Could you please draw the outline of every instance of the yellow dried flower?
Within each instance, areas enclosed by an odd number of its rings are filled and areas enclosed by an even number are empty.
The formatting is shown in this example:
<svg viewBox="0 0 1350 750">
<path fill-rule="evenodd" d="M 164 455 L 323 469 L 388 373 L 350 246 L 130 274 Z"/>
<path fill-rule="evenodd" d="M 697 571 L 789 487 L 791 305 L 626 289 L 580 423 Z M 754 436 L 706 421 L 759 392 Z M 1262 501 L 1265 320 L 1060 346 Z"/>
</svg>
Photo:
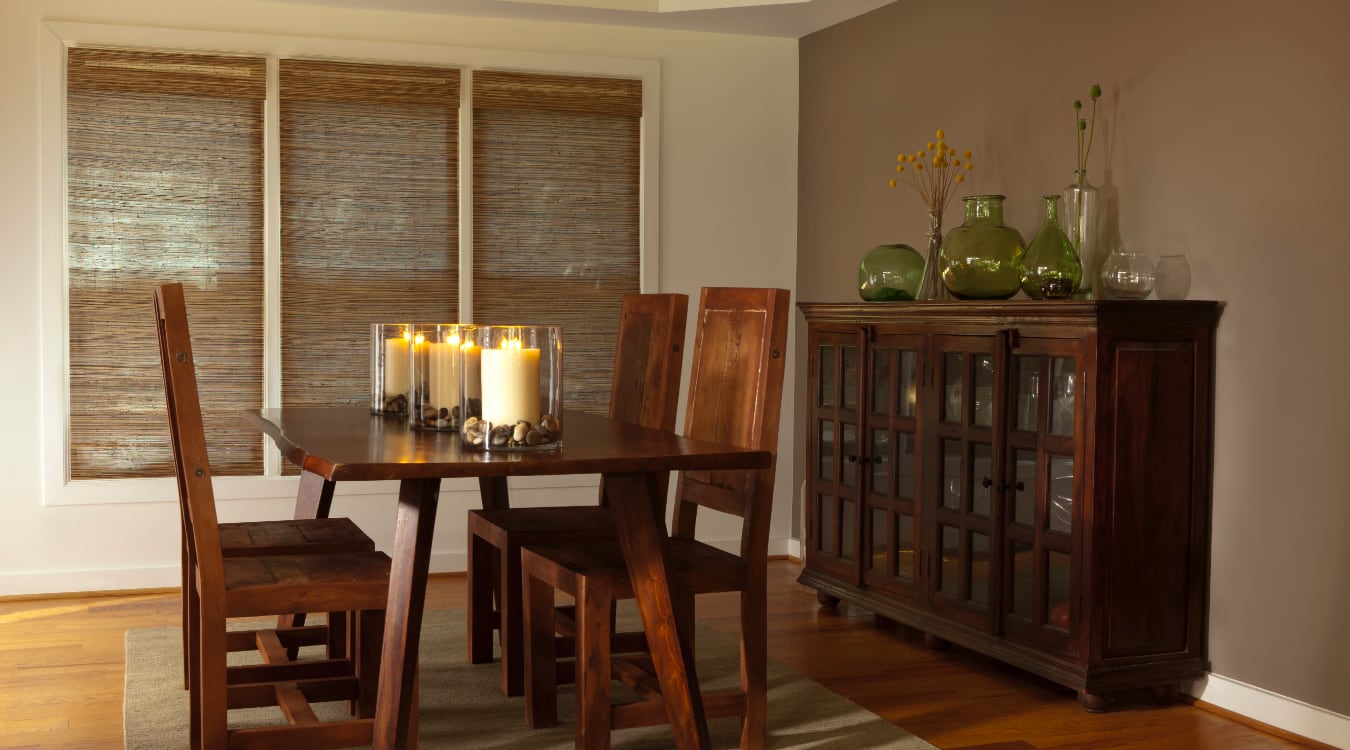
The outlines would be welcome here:
<svg viewBox="0 0 1350 750">
<path fill-rule="evenodd" d="M 898 164 L 896 170 L 898 172 L 903 172 L 904 170 L 904 164 Z"/>
<path fill-rule="evenodd" d="M 923 167 L 923 162 L 919 162 L 915 164 L 915 170 L 918 171 L 922 171 Z"/>
<path fill-rule="evenodd" d="M 957 174 L 955 178 L 956 182 L 959 183 L 963 182 L 965 178 L 963 174 Z M 892 187 L 894 187 L 894 180 L 892 180 Z"/>
<path fill-rule="evenodd" d="M 893 188 L 903 181 L 916 189 L 929 212 L 940 219 L 945 208 L 954 196 L 957 184 L 965 181 L 963 172 L 971 170 L 971 150 L 964 151 L 964 158 L 958 158 L 958 152 L 945 141 L 945 130 L 935 130 L 935 139 L 926 142 L 925 146 L 912 153 L 900 154 L 897 159 L 899 163 L 896 169 L 897 178 L 889 181 Z M 905 171 L 904 164 L 910 164 L 913 168 Z"/>
<path fill-rule="evenodd" d="M 936 148 L 936 147 L 933 141 L 929 141 L 927 144 L 927 149 L 932 150 Z"/>
<path fill-rule="evenodd" d="M 911 163 L 915 162 L 915 156 L 911 154 L 907 156 L 907 161 Z"/>
<path fill-rule="evenodd" d="M 972 154 L 971 150 L 967 149 L 962 154 L 965 159 L 969 160 L 972 156 Z"/>
<path fill-rule="evenodd" d="M 903 162 L 906 160 L 906 156 L 904 154 L 900 154 L 897 158 L 899 162 Z"/>
<path fill-rule="evenodd" d="M 897 182 L 894 178 L 889 181 L 889 185 L 892 189 L 893 188 L 897 187 Z"/>
<path fill-rule="evenodd" d="M 944 132 L 941 128 L 936 131 L 936 137 L 941 141 L 944 137 Z"/>
<path fill-rule="evenodd" d="M 958 157 L 957 159 L 953 159 L 952 162 L 953 166 L 955 166 L 959 167 L 961 163 L 961 161 Z"/>
<path fill-rule="evenodd" d="M 965 167 L 966 171 L 969 171 L 973 169 L 973 163 L 969 162 L 965 162 Z"/>
<path fill-rule="evenodd" d="M 926 154 L 925 155 L 925 150 L 921 149 L 916 152 L 916 156 L 919 158 L 924 158 Z"/>
<path fill-rule="evenodd" d="M 947 149 L 947 144 L 943 141 L 939 141 L 937 148 L 941 151 L 945 152 Z"/>
</svg>

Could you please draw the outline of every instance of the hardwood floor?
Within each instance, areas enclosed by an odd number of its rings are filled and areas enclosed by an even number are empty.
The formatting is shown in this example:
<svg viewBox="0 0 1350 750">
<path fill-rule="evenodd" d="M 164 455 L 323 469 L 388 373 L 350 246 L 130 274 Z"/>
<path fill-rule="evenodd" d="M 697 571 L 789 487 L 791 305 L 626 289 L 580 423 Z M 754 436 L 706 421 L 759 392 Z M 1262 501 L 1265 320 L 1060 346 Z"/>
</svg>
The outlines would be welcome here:
<svg viewBox="0 0 1350 750">
<path fill-rule="evenodd" d="M 1299 744 L 1190 705 L 1154 706 L 1144 695 L 1128 697 L 1106 714 L 1086 714 L 1069 690 L 959 648 L 933 652 L 923 646 L 921 634 L 845 604 L 836 609 L 819 607 L 813 591 L 796 585 L 797 564 L 784 560 L 770 564 L 769 611 L 770 656 L 945 750 L 1032 750 L 1058 748 L 1110 748 L 1120 750 L 1241 750 L 1314 746 Z M 0 602 L 0 748 L 7 750 L 114 750 L 122 747 L 123 640 L 126 629 L 179 624 L 179 598 L 176 593 L 141 593 Z M 466 586 L 463 576 L 437 576 L 428 587 L 428 608 L 463 607 Z M 699 617 L 733 633 L 736 626 L 734 597 L 707 597 L 699 599 Z"/>
</svg>

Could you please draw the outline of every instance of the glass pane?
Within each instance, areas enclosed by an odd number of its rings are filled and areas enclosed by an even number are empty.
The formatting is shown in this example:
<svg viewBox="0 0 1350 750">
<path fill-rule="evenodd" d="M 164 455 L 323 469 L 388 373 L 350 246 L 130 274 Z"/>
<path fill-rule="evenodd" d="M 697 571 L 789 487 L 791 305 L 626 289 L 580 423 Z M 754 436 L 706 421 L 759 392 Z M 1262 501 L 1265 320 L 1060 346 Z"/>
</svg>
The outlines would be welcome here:
<svg viewBox="0 0 1350 750">
<path fill-rule="evenodd" d="M 900 414 L 906 417 L 913 417 L 916 412 L 917 390 L 917 356 L 915 351 L 903 349 L 900 353 L 900 391 L 901 395 Z"/>
<path fill-rule="evenodd" d="M 1034 451 L 1019 450 L 1014 452 L 1016 464 L 1016 483 L 1013 489 L 1013 522 L 1030 527 L 1034 524 L 1034 513 L 1036 493 L 1035 480 L 1036 464 Z"/>
<path fill-rule="evenodd" d="M 818 350 L 818 359 L 820 367 L 820 391 L 817 396 L 817 402 L 820 407 L 834 407 L 835 381 L 835 368 L 834 347 L 830 345 L 819 345 Z"/>
<path fill-rule="evenodd" d="M 836 526 L 835 521 L 836 517 L 834 499 L 829 495 L 819 495 L 817 501 L 817 516 L 819 520 L 819 537 L 817 541 L 817 550 L 828 555 L 835 556 L 834 538 Z"/>
<path fill-rule="evenodd" d="M 1015 542 L 1012 545 L 1012 562 L 1013 574 L 1011 612 L 1015 615 L 1030 620 L 1033 612 L 1034 592 L 1034 559 L 1031 545 Z"/>
<path fill-rule="evenodd" d="M 1072 531 L 1074 462 L 1072 457 L 1052 455 L 1049 463 L 1050 479 L 1050 504 L 1047 523 L 1049 530 L 1068 534 Z"/>
<path fill-rule="evenodd" d="M 971 577 L 969 601 L 982 607 L 987 607 L 989 599 L 989 570 L 990 566 L 989 551 L 989 535 L 978 533 L 970 533 Z"/>
<path fill-rule="evenodd" d="M 1038 418 L 1040 372 L 1040 357 L 1020 356 L 1015 358 L 1018 378 L 1016 404 L 1015 429 L 1033 432 L 1037 430 Z"/>
<path fill-rule="evenodd" d="M 1061 552 L 1051 551 L 1048 554 L 1048 565 L 1047 626 L 1061 630 L 1069 630 L 1071 612 L 1070 607 L 1070 555 Z"/>
<path fill-rule="evenodd" d="M 991 355 L 980 354 L 975 357 L 974 368 L 975 379 L 974 388 L 974 425 L 987 427 L 992 425 L 994 389 L 994 381 L 993 360 Z"/>
<path fill-rule="evenodd" d="M 891 350 L 879 349 L 872 353 L 872 370 L 871 413 L 879 415 L 886 415 L 890 414 L 889 398 L 891 390 Z"/>
<path fill-rule="evenodd" d="M 961 355 L 957 353 L 949 353 L 944 355 L 944 374 L 945 396 L 943 411 L 943 421 L 952 422 L 962 422 L 962 368 Z"/>
<path fill-rule="evenodd" d="M 916 436 L 904 433 L 897 433 L 898 451 L 896 466 L 896 474 L 897 484 L 895 497 L 910 499 L 915 497 L 915 474 L 917 459 Z"/>
<path fill-rule="evenodd" d="M 859 452 L 858 448 L 857 431 L 856 425 L 845 423 L 841 425 L 842 453 L 844 460 L 842 464 L 842 483 L 846 486 L 856 486 L 858 471 L 857 457 Z"/>
<path fill-rule="evenodd" d="M 939 590 L 944 597 L 955 599 L 958 592 L 959 542 L 960 532 L 958 528 L 949 526 L 940 526 L 941 548 L 941 566 L 939 576 Z"/>
<path fill-rule="evenodd" d="M 976 444 L 973 447 L 973 474 L 971 488 L 972 498 L 970 512 L 980 516 L 989 516 L 991 507 L 993 469 L 992 464 L 992 445 Z"/>
<path fill-rule="evenodd" d="M 841 498 L 841 517 L 840 559 L 847 560 L 854 560 L 856 552 L 855 546 L 856 534 L 855 503 L 852 499 Z"/>
<path fill-rule="evenodd" d="M 848 409 L 856 409 L 858 405 L 858 395 L 857 391 L 858 377 L 858 349 L 854 346 L 842 346 L 841 350 L 842 360 L 841 374 L 843 390 L 842 402 L 841 407 Z"/>
<path fill-rule="evenodd" d="M 912 584 L 915 579 L 915 555 L 914 520 L 912 516 L 897 513 L 898 552 L 897 557 L 897 577 Z"/>
<path fill-rule="evenodd" d="M 888 524 L 888 512 L 883 509 L 872 509 L 871 514 L 870 553 L 869 568 L 878 573 L 887 574 L 887 560 L 890 547 L 890 536 Z"/>
<path fill-rule="evenodd" d="M 869 449 L 870 462 L 868 465 L 870 469 L 870 480 L 869 484 L 871 491 L 891 495 L 892 491 L 889 468 L 891 464 L 889 453 L 889 430 L 871 430 L 872 437 Z"/>
<path fill-rule="evenodd" d="M 1057 435 L 1072 435 L 1074 430 L 1075 398 L 1076 390 L 1074 361 L 1072 359 L 1054 358 L 1052 366 L 1052 411 L 1051 432 Z"/>
<path fill-rule="evenodd" d="M 819 423 L 818 449 L 819 457 L 819 478 L 824 481 L 832 482 L 834 478 L 834 457 L 835 453 L 834 438 L 834 422 L 830 420 L 824 420 Z"/>
<path fill-rule="evenodd" d="M 943 440 L 943 493 L 942 498 L 943 506 L 952 509 L 959 509 L 961 505 L 962 454 L 960 441 Z"/>
</svg>

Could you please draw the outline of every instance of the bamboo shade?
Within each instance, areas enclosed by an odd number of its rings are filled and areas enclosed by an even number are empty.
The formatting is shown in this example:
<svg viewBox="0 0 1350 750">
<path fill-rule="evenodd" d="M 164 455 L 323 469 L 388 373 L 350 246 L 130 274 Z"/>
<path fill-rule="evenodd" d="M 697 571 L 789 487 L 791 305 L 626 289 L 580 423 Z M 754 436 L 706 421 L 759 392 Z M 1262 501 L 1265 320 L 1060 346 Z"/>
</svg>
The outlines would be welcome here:
<svg viewBox="0 0 1350 750">
<path fill-rule="evenodd" d="M 474 257 L 473 261 L 474 323 L 562 325 L 564 341 L 564 407 L 607 413 L 622 294 L 639 291 L 640 236 L 639 231 L 641 81 L 612 79 L 547 76 L 485 72 L 474 75 Z"/>
<path fill-rule="evenodd" d="M 69 473 L 73 480 L 174 475 L 150 291 L 158 284 L 175 281 L 185 284 L 204 416 L 213 472 L 222 475 L 261 474 L 262 443 L 255 429 L 242 425 L 238 411 L 262 404 L 262 306 L 263 260 L 262 127 L 265 69 L 263 59 L 72 48 L 67 59 L 67 250 L 69 338 Z"/>
<path fill-rule="evenodd" d="M 285 406 L 366 404 L 370 394 L 370 324 L 378 322 L 456 322 L 458 306 L 458 265 L 457 122 L 459 103 L 458 70 L 291 60 L 280 61 L 281 122 L 281 285 L 282 401 Z"/>
</svg>

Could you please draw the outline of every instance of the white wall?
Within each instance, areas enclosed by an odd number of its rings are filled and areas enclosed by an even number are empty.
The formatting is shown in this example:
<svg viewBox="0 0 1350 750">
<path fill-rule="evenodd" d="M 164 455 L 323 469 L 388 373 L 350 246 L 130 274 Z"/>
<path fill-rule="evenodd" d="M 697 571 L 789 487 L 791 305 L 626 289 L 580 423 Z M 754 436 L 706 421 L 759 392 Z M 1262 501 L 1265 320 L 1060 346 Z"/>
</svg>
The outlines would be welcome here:
<svg viewBox="0 0 1350 750">
<path fill-rule="evenodd" d="M 1178 232 L 1189 241 L 1193 298 L 1226 301 L 1218 328 L 1209 647 L 1214 672 L 1207 685 L 1191 686 L 1207 701 L 1336 745 L 1350 748 L 1350 594 L 1350 476 L 1343 465 L 1350 454 L 1349 336 L 1342 307 L 1346 287 L 1345 182 L 1350 172 L 1350 103 L 1344 78 L 1350 67 L 1350 5 L 1342 1 L 1162 0 L 981 2 L 977 0 L 904 0 L 802 40 L 800 295 L 804 300 L 853 300 L 857 258 L 876 243 L 902 241 L 922 246 L 927 218 L 913 189 L 887 189 L 898 153 L 914 151 L 941 127 L 955 149 L 975 149 L 974 178 L 957 194 L 1004 193 L 1008 220 L 1029 239 L 1040 225 L 1041 194 L 1060 191 L 1073 178 L 1075 138 L 1071 103 L 1098 82 L 1103 91 L 1089 173 L 1106 198 L 1109 226 L 1129 248 L 1155 251 L 1164 234 Z M 961 222 L 959 201 L 947 214 L 948 230 Z M 1262 693 L 1291 699 L 1272 712 Z"/>
<path fill-rule="evenodd" d="M 176 503 L 164 501 L 44 505 L 42 436 L 44 391 L 62 384 L 44 380 L 37 353 L 61 343 L 42 332 L 54 321 L 42 318 L 43 248 L 42 149 L 60 137 L 59 129 L 41 115 L 42 41 L 50 21 L 356 40 L 396 51 L 406 44 L 494 50 L 493 59 L 511 59 L 513 53 L 598 56 L 657 61 L 661 68 L 659 290 L 690 294 L 692 318 L 701 285 L 795 287 L 796 204 L 797 48 L 796 40 L 364 11 L 342 11 L 247 0 L 6 0 L 0 4 L 0 228 L 0 353 L 0 409 L 8 427 L 0 431 L 0 474 L 7 478 L 0 500 L 0 595 L 165 586 L 178 583 L 178 524 Z M 443 488 L 432 570 L 462 569 L 464 544 L 463 510 L 477 504 L 472 484 L 449 483 Z M 340 490 L 333 512 L 352 516 L 386 547 L 392 540 L 394 495 L 345 497 Z M 784 406 L 775 516 L 771 537 L 776 553 L 789 550 L 792 398 Z M 222 520 L 289 516 L 293 497 L 283 485 L 274 498 L 220 501 Z M 515 495 L 522 504 L 593 499 L 594 489 L 576 486 L 561 492 L 534 489 Z M 713 540 L 731 536 L 730 526 L 714 525 L 700 530 Z M 791 368 L 784 393 L 795 392 Z"/>
</svg>

